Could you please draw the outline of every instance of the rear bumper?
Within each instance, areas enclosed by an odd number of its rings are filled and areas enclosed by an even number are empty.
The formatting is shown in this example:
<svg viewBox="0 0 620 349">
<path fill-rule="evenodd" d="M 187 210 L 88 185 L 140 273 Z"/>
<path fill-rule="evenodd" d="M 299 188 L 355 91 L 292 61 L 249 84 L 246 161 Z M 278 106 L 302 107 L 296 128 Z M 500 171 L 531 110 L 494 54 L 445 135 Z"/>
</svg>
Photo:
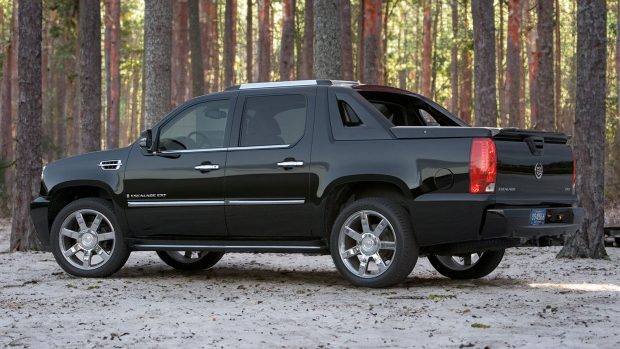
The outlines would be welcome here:
<svg viewBox="0 0 620 349">
<path fill-rule="evenodd" d="M 50 238 L 49 225 L 48 214 L 49 210 L 50 202 L 46 197 L 37 197 L 30 205 L 30 212 L 32 220 L 34 224 L 37 235 L 40 241 L 43 246 L 44 250 L 49 251 L 50 249 Z"/>
<path fill-rule="evenodd" d="M 486 212 L 484 223 L 481 233 L 483 239 L 502 238 L 517 238 L 523 240 L 527 240 L 538 239 L 544 237 L 555 237 L 576 232 L 579 228 L 583 220 L 584 214 L 583 208 L 577 207 L 562 207 L 560 208 L 547 208 L 547 219 L 545 224 L 535 225 L 530 224 L 530 216 L 531 208 L 500 208 L 488 209 Z"/>
</svg>

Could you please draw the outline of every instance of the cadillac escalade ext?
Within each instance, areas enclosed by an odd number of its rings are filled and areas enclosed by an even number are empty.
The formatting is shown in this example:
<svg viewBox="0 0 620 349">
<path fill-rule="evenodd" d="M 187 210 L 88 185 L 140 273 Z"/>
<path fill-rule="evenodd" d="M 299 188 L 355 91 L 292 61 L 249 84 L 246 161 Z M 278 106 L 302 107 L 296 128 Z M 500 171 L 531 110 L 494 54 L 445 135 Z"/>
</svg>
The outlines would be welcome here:
<svg viewBox="0 0 620 349">
<path fill-rule="evenodd" d="M 312 80 L 238 85 L 221 92 L 195 98 L 170 112 L 129 147 L 80 155 L 48 164 L 43 172 L 40 196 L 30 206 L 38 236 L 66 272 L 80 277 L 103 277 L 117 272 L 125 263 L 131 251 L 156 251 L 164 262 L 177 269 L 204 269 L 214 266 L 226 252 L 270 252 L 330 254 L 341 276 L 357 286 L 383 287 L 399 283 L 410 274 L 419 256 L 426 256 L 439 273 L 452 278 L 480 278 L 497 268 L 506 248 L 527 244 L 577 231 L 584 210 L 575 206 L 575 163 L 565 134 L 521 130 L 471 127 L 426 97 L 395 88 L 340 81 Z"/>
</svg>

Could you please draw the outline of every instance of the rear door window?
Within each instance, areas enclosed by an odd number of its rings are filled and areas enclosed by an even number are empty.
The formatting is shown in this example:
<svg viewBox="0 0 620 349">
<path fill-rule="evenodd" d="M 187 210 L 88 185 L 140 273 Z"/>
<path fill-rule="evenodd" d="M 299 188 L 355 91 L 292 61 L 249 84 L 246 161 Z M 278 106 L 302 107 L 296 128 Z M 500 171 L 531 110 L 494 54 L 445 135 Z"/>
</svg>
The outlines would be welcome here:
<svg viewBox="0 0 620 349">
<path fill-rule="evenodd" d="M 240 146 L 290 145 L 297 143 L 304 136 L 307 113 L 307 104 L 305 96 L 301 95 L 279 95 L 275 96 L 266 96 L 248 97 L 246 100 L 242 117 L 241 122 Z"/>
</svg>

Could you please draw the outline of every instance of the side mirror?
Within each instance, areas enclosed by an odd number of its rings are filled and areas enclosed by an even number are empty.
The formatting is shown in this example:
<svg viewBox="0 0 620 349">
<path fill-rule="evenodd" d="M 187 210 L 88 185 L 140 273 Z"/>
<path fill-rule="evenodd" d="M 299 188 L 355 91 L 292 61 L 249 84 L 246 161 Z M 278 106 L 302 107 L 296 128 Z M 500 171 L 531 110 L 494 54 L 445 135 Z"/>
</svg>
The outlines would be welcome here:
<svg viewBox="0 0 620 349">
<path fill-rule="evenodd" d="M 140 139 L 139 145 L 143 148 L 146 148 L 147 151 L 152 152 L 154 151 L 153 146 L 152 130 L 148 129 L 147 131 L 146 129 L 146 136 Z"/>
</svg>

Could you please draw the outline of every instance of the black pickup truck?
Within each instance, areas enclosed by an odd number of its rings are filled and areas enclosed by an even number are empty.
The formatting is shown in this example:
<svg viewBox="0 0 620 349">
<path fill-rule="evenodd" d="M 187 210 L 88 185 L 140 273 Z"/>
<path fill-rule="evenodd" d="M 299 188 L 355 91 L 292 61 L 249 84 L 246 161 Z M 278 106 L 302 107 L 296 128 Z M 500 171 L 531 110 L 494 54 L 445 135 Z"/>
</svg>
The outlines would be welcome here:
<svg viewBox="0 0 620 349">
<path fill-rule="evenodd" d="M 501 261 L 505 248 L 531 243 L 577 231 L 584 210 L 575 206 L 575 163 L 565 134 L 521 130 L 471 127 L 429 99 L 401 89 L 339 81 L 311 80 L 286 82 L 241 84 L 222 92 L 194 98 L 163 117 L 161 121 L 129 147 L 80 155 L 48 164 L 43 172 L 40 196 L 30 206 L 39 239 L 49 248 L 64 271 L 77 276 L 102 278 L 122 268 L 131 251 L 156 251 L 164 262 L 178 269 L 199 269 L 212 267 L 227 252 L 271 252 L 330 253 L 341 275 L 356 286 L 385 287 L 402 281 L 410 274 L 420 254 L 426 256 L 439 273 L 452 278 L 479 278 L 492 272 Z"/>
</svg>

